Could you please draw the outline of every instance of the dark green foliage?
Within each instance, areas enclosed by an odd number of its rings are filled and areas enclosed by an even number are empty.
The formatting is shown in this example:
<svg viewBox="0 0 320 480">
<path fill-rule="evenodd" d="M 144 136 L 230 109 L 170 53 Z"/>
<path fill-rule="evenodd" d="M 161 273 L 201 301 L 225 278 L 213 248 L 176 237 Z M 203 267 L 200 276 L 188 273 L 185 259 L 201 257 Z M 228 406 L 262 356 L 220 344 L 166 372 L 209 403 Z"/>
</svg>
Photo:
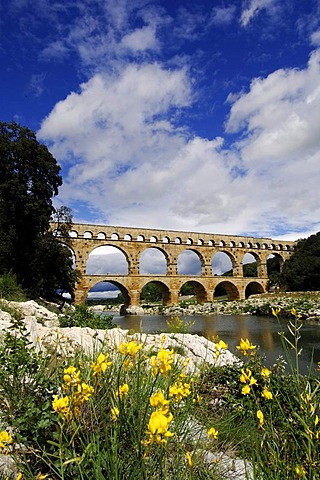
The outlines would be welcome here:
<svg viewBox="0 0 320 480">
<path fill-rule="evenodd" d="M 108 315 L 103 315 L 95 313 L 91 310 L 87 304 L 81 304 L 75 306 L 75 310 L 71 311 L 67 314 L 60 318 L 60 327 L 89 327 L 93 329 L 111 329 L 117 326 L 112 322 L 112 316 Z"/>
<path fill-rule="evenodd" d="M 72 293 L 77 276 L 72 270 L 72 254 L 60 245 L 55 245 L 53 237 L 49 230 L 50 220 L 54 210 L 52 203 L 52 197 L 58 194 L 58 189 L 62 184 L 59 165 L 46 147 L 38 142 L 34 133 L 30 130 L 15 123 L 0 123 L 0 274 L 13 273 L 19 283 L 29 296 L 33 297 L 42 296 L 51 299 L 57 289 L 66 290 Z M 68 228 L 70 217 L 68 209 L 58 212 L 60 217 L 67 219 L 66 228 Z"/>
<path fill-rule="evenodd" d="M 299 240 L 295 251 L 291 257 L 284 263 L 283 269 L 280 278 L 281 284 L 284 285 L 287 290 L 296 291 L 313 291 L 320 290 L 320 231 L 316 234 L 312 235 L 306 239 Z"/>
<path fill-rule="evenodd" d="M 190 295 L 194 295 L 195 294 L 193 285 L 189 282 L 187 282 L 181 287 L 180 294 L 186 296 Z"/>
<path fill-rule="evenodd" d="M 0 351 L 0 399 L 7 399 L 0 402 L 1 420 L 9 423 L 15 432 L 17 440 L 26 445 L 30 442 L 37 441 L 40 445 L 50 434 L 50 430 L 57 421 L 51 414 L 53 370 L 49 369 L 50 357 L 42 353 L 37 353 L 35 349 L 29 342 L 29 333 L 26 329 L 24 323 L 20 318 L 19 312 L 11 311 L 12 323 L 1 340 Z"/>
<path fill-rule="evenodd" d="M 21 287 L 17 284 L 16 276 L 10 273 L 6 273 L 0 277 L 0 298 L 13 301 L 23 301 L 26 299 L 23 291 Z"/>
<path fill-rule="evenodd" d="M 141 299 L 146 301 L 149 302 L 153 302 L 160 301 L 162 298 L 162 293 L 161 289 L 156 283 L 152 282 L 149 283 L 143 287 L 141 294 Z"/>
</svg>

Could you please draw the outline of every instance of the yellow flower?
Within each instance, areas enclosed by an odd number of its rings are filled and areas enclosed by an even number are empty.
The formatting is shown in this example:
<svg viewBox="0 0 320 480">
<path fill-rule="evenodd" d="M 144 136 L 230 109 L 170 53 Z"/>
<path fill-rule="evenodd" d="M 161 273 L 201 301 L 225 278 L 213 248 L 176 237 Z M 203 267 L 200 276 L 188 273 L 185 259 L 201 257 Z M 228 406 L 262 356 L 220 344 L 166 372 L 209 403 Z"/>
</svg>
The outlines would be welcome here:
<svg viewBox="0 0 320 480">
<path fill-rule="evenodd" d="M 54 399 L 52 403 L 53 410 L 64 415 L 67 415 L 70 411 L 70 401 L 68 396 L 62 397 L 57 396 L 59 395 L 55 395 Z"/>
<path fill-rule="evenodd" d="M 251 390 L 250 386 L 246 384 L 242 389 L 241 392 L 243 395 L 247 395 L 249 394 Z"/>
<path fill-rule="evenodd" d="M 183 398 L 188 396 L 191 394 L 190 385 L 191 384 L 186 383 L 182 384 L 184 383 L 178 381 L 173 384 L 173 385 L 169 387 L 169 397 L 175 397 L 176 402 L 180 402 Z"/>
<path fill-rule="evenodd" d="M 142 349 L 142 344 L 140 344 L 138 345 L 135 341 L 131 341 L 127 343 L 122 342 L 119 346 L 118 348 L 120 353 L 131 356 L 132 358 L 135 357 L 136 353 L 140 350 Z"/>
<path fill-rule="evenodd" d="M 272 392 L 266 387 L 265 386 L 261 395 L 263 395 L 261 396 L 269 400 L 271 400 L 273 397 Z"/>
<path fill-rule="evenodd" d="M 219 434 L 218 430 L 213 427 L 211 427 L 207 432 L 207 434 L 208 438 L 212 438 L 217 439 L 218 437 L 218 432 Z"/>
<path fill-rule="evenodd" d="M 260 410 L 258 410 L 256 414 L 259 421 L 259 424 L 262 425 L 264 424 L 264 416 L 262 411 Z"/>
<path fill-rule="evenodd" d="M 270 370 L 267 368 L 262 368 L 261 372 L 261 376 L 265 378 L 268 378 L 271 374 Z"/>
<path fill-rule="evenodd" d="M 158 390 L 158 392 L 150 397 L 149 402 L 150 400 L 150 405 L 154 408 L 161 409 L 162 413 L 167 413 L 169 409 L 169 404 L 170 404 L 169 400 L 166 400 L 161 390 Z"/>
<path fill-rule="evenodd" d="M 8 452 L 8 448 L 6 447 L 11 444 L 13 440 L 11 435 L 5 430 L 4 430 L 0 432 L 0 454 L 3 450 L 3 453 L 7 453 Z"/>
<path fill-rule="evenodd" d="M 64 373 L 63 380 L 66 386 L 77 386 L 80 382 L 80 370 L 77 370 L 75 366 L 70 366 L 64 369 Z"/>
<path fill-rule="evenodd" d="M 305 476 L 306 472 L 305 468 L 302 466 L 298 466 L 298 464 L 295 468 L 295 472 L 298 477 L 302 477 Z"/>
<path fill-rule="evenodd" d="M 256 346 L 252 345 L 248 339 L 244 340 L 241 338 L 239 347 L 238 345 L 235 347 L 245 355 L 249 355 L 249 351 L 253 356 L 255 353 Z M 251 353 L 250 351 L 251 349 Z"/>
<path fill-rule="evenodd" d="M 19 472 L 15 480 L 20 480 L 24 477 L 23 476 L 22 472 Z"/>
<path fill-rule="evenodd" d="M 119 387 L 119 388 L 116 394 L 121 400 L 123 396 L 128 394 L 129 390 L 129 388 L 128 384 L 124 384 L 120 386 Z"/>
<path fill-rule="evenodd" d="M 153 444 L 155 440 L 155 442 L 163 446 L 167 443 L 167 438 L 172 437 L 174 434 L 168 430 L 169 423 L 171 422 L 173 417 L 171 413 L 164 414 L 162 411 L 156 410 L 151 414 L 148 425 L 149 435 L 149 441 L 146 442 L 146 444 Z"/>
<path fill-rule="evenodd" d="M 189 467 L 191 468 L 193 464 L 191 454 L 188 452 L 186 452 L 186 456 Z"/>
<path fill-rule="evenodd" d="M 158 356 L 152 356 L 150 360 L 151 362 L 152 369 L 152 373 L 155 377 L 159 371 L 162 375 L 166 375 L 172 368 L 172 364 L 174 360 L 174 352 L 173 350 L 169 351 L 162 348 L 161 347 L 157 355 Z"/>
<path fill-rule="evenodd" d="M 276 317 L 277 317 L 281 310 L 281 308 L 279 307 L 275 308 L 277 309 L 272 308 L 272 315 Z"/>
<path fill-rule="evenodd" d="M 108 361 L 109 355 L 108 353 L 105 355 L 101 352 L 98 357 L 96 363 L 94 362 L 91 363 L 91 368 L 93 371 L 93 376 L 103 373 L 104 373 L 108 366 L 109 367 L 112 363 L 112 361 Z"/>
<path fill-rule="evenodd" d="M 116 421 L 118 419 L 119 415 L 119 409 L 117 407 L 113 407 L 111 410 L 111 416 L 113 421 Z"/>
<path fill-rule="evenodd" d="M 83 382 L 77 386 L 77 391 L 75 394 L 76 401 L 82 403 L 86 401 L 88 401 L 89 397 L 94 393 L 94 388 Z"/>
</svg>

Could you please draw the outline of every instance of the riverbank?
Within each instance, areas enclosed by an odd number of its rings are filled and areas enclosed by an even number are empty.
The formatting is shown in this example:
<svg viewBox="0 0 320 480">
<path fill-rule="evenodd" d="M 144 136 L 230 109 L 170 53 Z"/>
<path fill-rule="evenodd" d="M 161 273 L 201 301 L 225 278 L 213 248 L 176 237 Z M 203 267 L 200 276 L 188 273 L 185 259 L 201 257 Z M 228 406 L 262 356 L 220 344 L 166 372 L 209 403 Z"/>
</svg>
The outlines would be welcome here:
<svg viewBox="0 0 320 480">
<path fill-rule="evenodd" d="M 242 314 L 265 315 L 272 315 L 272 309 L 281 309 L 279 316 L 290 316 L 293 307 L 303 320 L 320 322 L 320 292 L 302 292 L 270 293 L 257 295 L 253 295 L 249 298 L 245 300 L 230 301 L 219 301 L 201 304 L 193 303 L 192 300 L 180 302 L 178 305 L 168 306 L 163 306 L 162 304 L 146 305 L 139 307 L 129 307 L 126 311 L 127 314 L 149 315 L 184 315 L 201 315 L 224 314 Z M 93 307 L 95 311 L 103 311 L 114 310 L 114 306 L 101 306 Z"/>
</svg>

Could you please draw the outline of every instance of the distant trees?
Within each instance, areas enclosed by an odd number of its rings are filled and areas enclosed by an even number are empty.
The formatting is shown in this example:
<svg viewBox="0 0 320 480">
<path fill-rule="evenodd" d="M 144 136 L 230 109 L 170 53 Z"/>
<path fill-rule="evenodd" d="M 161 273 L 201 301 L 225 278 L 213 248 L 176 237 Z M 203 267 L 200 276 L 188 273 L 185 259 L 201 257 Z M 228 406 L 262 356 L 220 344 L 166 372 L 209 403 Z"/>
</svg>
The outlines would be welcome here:
<svg viewBox="0 0 320 480">
<path fill-rule="evenodd" d="M 295 251 L 289 259 L 284 263 L 280 278 L 281 285 L 284 286 L 286 290 L 297 291 L 311 291 L 320 290 L 320 231 L 316 234 L 312 235 L 306 239 L 299 240 Z"/>
<path fill-rule="evenodd" d="M 15 275 L 17 279 L 29 296 L 35 297 L 40 295 L 51 299 L 57 289 L 69 290 L 71 294 L 74 288 L 77 276 L 72 267 L 72 256 L 69 249 L 56 242 L 50 229 L 50 220 L 54 210 L 52 203 L 52 197 L 58 194 L 58 189 L 62 184 L 62 178 L 60 174 L 60 167 L 45 145 L 40 144 L 31 130 L 21 126 L 14 122 L 10 123 L 0 122 L 0 271 L 0 275 L 11 273 Z M 67 212 L 60 212 L 66 216 Z"/>
</svg>

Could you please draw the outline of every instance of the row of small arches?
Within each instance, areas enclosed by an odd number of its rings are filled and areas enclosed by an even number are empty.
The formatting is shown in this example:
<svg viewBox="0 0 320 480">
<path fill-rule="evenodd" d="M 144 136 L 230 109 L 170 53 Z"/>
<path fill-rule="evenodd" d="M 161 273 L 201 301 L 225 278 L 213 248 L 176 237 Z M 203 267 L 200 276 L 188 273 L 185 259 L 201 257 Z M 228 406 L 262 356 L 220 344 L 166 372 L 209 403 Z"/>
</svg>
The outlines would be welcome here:
<svg viewBox="0 0 320 480">
<path fill-rule="evenodd" d="M 237 242 L 233 241 L 228 242 L 224 240 L 215 241 L 211 239 L 207 243 L 202 239 L 192 240 L 194 239 L 188 237 L 184 243 L 181 237 L 177 237 L 172 241 L 167 235 L 160 239 L 154 235 L 149 238 L 151 239 L 146 239 L 144 235 L 138 235 L 135 240 L 131 234 L 125 234 L 121 239 L 118 233 L 112 233 L 109 240 L 115 241 L 119 241 L 121 240 L 131 242 L 131 241 L 144 242 L 167 244 L 172 243 L 177 244 L 181 244 L 203 246 L 216 247 L 244 248 L 283 251 L 290 251 L 294 249 L 293 246 L 285 244 L 284 245 L 271 243 L 269 244 L 265 243 L 261 244 L 257 242 L 245 242 L 241 241 Z M 91 231 L 86 231 L 80 238 L 87 239 L 107 240 L 107 236 L 104 232 L 100 232 L 94 237 Z M 77 231 L 71 230 L 69 234 L 71 238 L 79 238 Z M 60 237 L 60 232 L 56 230 L 55 235 Z"/>
</svg>

